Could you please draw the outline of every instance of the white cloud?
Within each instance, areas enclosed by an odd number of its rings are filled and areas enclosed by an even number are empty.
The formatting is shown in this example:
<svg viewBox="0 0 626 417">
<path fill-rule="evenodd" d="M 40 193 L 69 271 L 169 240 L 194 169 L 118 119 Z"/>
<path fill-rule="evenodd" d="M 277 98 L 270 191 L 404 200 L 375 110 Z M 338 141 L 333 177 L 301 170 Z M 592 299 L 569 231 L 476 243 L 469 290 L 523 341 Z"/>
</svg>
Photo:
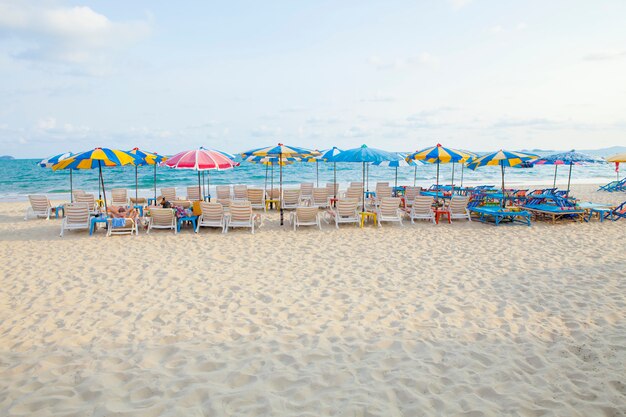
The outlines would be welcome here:
<svg viewBox="0 0 626 417">
<path fill-rule="evenodd" d="M 587 54 L 583 58 L 584 60 L 589 61 L 597 61 L 608 60 L 621 59 L 626 58 L 626 50 L 606 50 Z"/>
<path fill-rule="evenodd" d="M 71 72 L 93 75 L 100 75 L 109 69 L 109 56 L 117 50 L 122 49 L 148 35 L 150 31 L 150 24 L 144 20 L 116 22 L 86 6 L 64 6 L 53 2 L 23 1 L 5 1 L 0 4 L 0 36 L 17 43 L 17 52 L 13 53 L 14 58 L 38 63 L 58 65 Z"/>
</svg>

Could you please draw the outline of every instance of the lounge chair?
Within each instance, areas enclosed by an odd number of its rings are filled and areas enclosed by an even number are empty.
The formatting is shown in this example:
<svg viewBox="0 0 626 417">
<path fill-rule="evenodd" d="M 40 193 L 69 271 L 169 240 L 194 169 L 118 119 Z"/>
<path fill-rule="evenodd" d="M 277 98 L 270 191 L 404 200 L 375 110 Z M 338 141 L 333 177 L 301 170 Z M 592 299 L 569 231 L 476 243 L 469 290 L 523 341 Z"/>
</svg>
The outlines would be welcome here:
<svg viewBox="0 0 626 417">
<path fill-rule="evenodd" d="M 248 200 L 248 189 L 246 185 L 234 185 L 233 188 L 234 200 L 238 200 L 243 201 Z"/>
<path fill-rule="evenodd" d="M 196 229 L 197 234 L 201 226 L 202 227 L 214 227 L 221 228 L 222 233 L 225 233 L 226 223 L 226 217 L 224 213 L 224 207 L 220 203 L 208 202 L 201 202 L 200 204 L 201 214 L 198 219 Z"/>
<path fill-rule="evenodd" d="M 349 186 L 350 187 L 359 188 L 363 188 L 363 182 L 351 182 Z"/>
<path fill-rule="evenodd" d="M 247 192 L 248 201 L 250 202 L 253 209 L 266 210 L 264 190 L 262 189 L 257 189 L 249 188 Z"/>
<path fill-rule="evenodd" d="M 471 221 L 470 213 L 467 208 L 469 199 L 469 197 L 465 196 L 458 196 L 456 195 L 452 197 L 447 205 L 447 207 L 450 212 L 450 219 L 466 219 L 469 221 Z"/>
<path fill-rule="evenodd" d="M 406 186 L 405 191 L 405 195 L 404 193 L 405 202 L 405 206 L 407 207 L 411 207 L 415 198 L 419 195 L 421 191 L 421 187 Z"/>
<path fill-rule="evenodd" d="M 414 200 L 408 213 L 411 223 L 414 223 L 414 220 L 429 220 L 435 223 L 435 215 L 432 206 L 434 201 L 433 197 L 429 196 L 418 195 Z"/>
<path fill-rule="evenodd" d="M 564 219 L 569 219 L 582 222 L 584 220 L 585 210 L 570 206 L 561 206 L 544 203 L 534 204 L 524 204 L 523 209 L 530 212 L 538 219 L 541 218 L 551 218 L 553 225 L 557 220 Z"/>
<path fill-rule="evenodd" d="M 33 216 L 37 218 L 46 218 L 48 221 L 52 212 L 52 208 L 49 200 L 47 196 L 43 195 L 29 195 L 30 207 L 26 211 L 24 220 L 28 220 L 29 216 Z"/>
<path fill-rule="evenodd" d="M 177 232 L 177 221 L 174 209 L 168 208 L 151 208 L 147 231 L 148 235 L 152 229 L 170 229 L 174 230 L 175 235 Z"/>
<path fill-rule="evenodd" d="M 176 190 L 177 189 L 173 187 L 170 187 L 166 188 L 161 188 L 161 193 L 165 200 L 169 202 L 176 200 L 177 200 Z"/>
<path fill-rule="evenodd" d="M 294 189 L 283 189 L 282 208 L 285 209 L 296 209 L 300 204 L 300 190 Z"/>
<path fill-rule="evenodd" d="M 297 207 L 295 211 L 290 214 L 290 220 L 295 231 L 298 226 L 317 226 L 321 231 L 320 213 L 317 207 Z"/>
<path fill-rule="evenodd" d="M 378 226 L 382 227 L 382 221 L 391 222 L 398 222 L 402 227 L 402 216 L 403 212 L 400 208 L 401 199 L 392 197 L 385 197 L 381 199 L 376 211 L 377 215 Z"/>
<path fill-rule="evenodd" d="M 188 186 L 186 189 L 186 199 L 192 201 L 202 201 L 200 188 L 197 186 Z"/>
<path fill-rule="evenodd" d="M 469 211 L 479 216 L 478 220 L 486 224 L 488 218 L 493 218 L 495 226 L 497 226 L 504 221 L 511 223 L 517 223 L 517 222 L 531 226 L 531 216 L 530 212 L 518 208 L 508 209 L 504 209 L 499 206 L 476 206 L 468 208 Z"/>
<path fill-rule="evenodd" d="M 607 191 L 609 192 L 622 191 L 626 190 L 626 177 L 621 180 L 612 181 L 607 184 L 604 185 L 599 188 L 598 191 Z"/>
<path fill-rule="evenodd" d="M 328 196 L 333 198 L 340 195 L 339 192 L 339 184 L 337 183 L 327 183 L 326 186 L 326 188 L 328 192 Z"/>
<path fill-rule="evenodd" d="M 76 197 L 79 195 L 82 195 L 86 193 L 84 190 L 73 190 L 72 193 L 72 197 L 73 201 L 76 201 Z"/>
<path fill-rule="evenodd" d="M 138 227 L 137 223 L 134 219 L 130 218 L 107 218 L 107 225 L 108 226 L 107 233 L 107 237 L 114 235 L 133 234 L 138 235 Z"/>
<path fill-rule="evenodd" d="M 309 202 L 312 200 L 313 196 L 313 192 L 314 184 L 312 183 L 301 183 L 300 186 L 300 197 L 301 201 L 305 201 Z"/>
<path fill-rule="evenodd" d="M 345 199 L 336 201 L 336 206 L 330 209 L 326 212 L 328 216 L 333 217 L 336 227 L 339 228 L 339 224 L 348 223 L 353 223 L 358 226 L 360 222 L 359 215 L 357 209 L 358 205 L 358 201 L 353 199 Z"/>
<path fill-rule="evenodd" d="M 93 216 L 100 213 L 99 207 L 96 202 L 95 196 L 93 194 L 83 193 L 85 194 L 76 195 L 74 202 L 77 203 L 83 203 L 87 204 L 89 210 L 89 214 Z"/>
<path fill-rule="evenodd" d="M 231 198 L 231 190 L 230 186 L 226 185 L 218 185 L 220 186 L 216 186 L 216 196 L 218 200 L 230 200 Z"/>
<path fill-rule="evenodd" d="M 63 238 L 65 230 L 90 230 L 90 211 L 87 203 L 76 202 L 78 203 L 72 203 L 66 204 L 64 208 L 65 216 L 63 219 L 61 227 L 60 236 Z"/>
<path fill-rule="evenodd" d="M 312 207 L 321 208 L 329 208 L 329 199 L 328 192 L 327 188 L 314 188 L 313 191 L 311 203 L 310 203 Z"/>
<path fill-rule="evenodd" d="M 393 196 L 393 192 L 392 188 L 383 184 L 384 185 L 377 185 L 376 190 L 376 197 L 370 200 L 376 208 L 381 202 L 383 198 L 390 198 Z"/>
<path fill-rule="evenodd" d="M 111 190 L 111 205 L 114 206 L 125 206 L 125 207 L 129 206 L 129 200 L 127 192 L 127 190 L 122 188 L 116 188 Z"/>
<path fill-rule="evenodd" d="M 360 187 L 353 187 L 351 186 L 346 190 L 344 198 L 347 199 L 351 200 L 355 200 L 359 203 L 361 203 L 363 198 L 363 189 Z"/>
<path fill-rule="evenodd" d="M 251 233 L 254 235 L 255 225 L 260 225 L 261 216 L 253 213 L 251 205 L 249 201 L 232 201 L 230 208 L 230 214 L 228 217 L 226 224 L 226 231 L 227 233 L 229 228 L 238 227 L 247 227 L 251 229 Z"/>
<path fill-rule="evenodd" d="M 626 221 L 626 202 L 623 202 L 608 213 L 607 212 L 604 216 L 605 219 L 610 219 L 614 221 L 616 221 L 620 219 L 625 219 Z"/>
</svg>

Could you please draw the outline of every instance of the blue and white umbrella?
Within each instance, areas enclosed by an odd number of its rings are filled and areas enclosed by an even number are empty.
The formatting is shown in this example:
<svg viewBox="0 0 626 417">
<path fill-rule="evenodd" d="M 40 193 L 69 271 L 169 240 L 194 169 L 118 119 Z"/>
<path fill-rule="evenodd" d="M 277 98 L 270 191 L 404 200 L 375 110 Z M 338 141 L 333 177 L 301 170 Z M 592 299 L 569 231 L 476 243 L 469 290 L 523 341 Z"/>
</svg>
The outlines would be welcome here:
<svg viewBox="0 0 626 417">
<path fill-rule="evenodd" d="M 601 159 L 571 150 L 571 151 L 562 153 L 552 154 L 541 158 L 533 162 L 533 164 L 542 165 L 554 165 L 555 167 L 553 187 L 556 187 L 557 170 L 559 165 L 569 165 L 569 169 L 567 194 L 569 194 L 572 169 L 572 165 L 578 165 L 588 163 L 596 163 L 603 162 Z"/>
<path fill-rule="evenodd" d="M 65 152 L 42 160 L 37 164 L 43 168 L 50 168 L 54 165 L 65 159 L 72 157 L 74 154 L 71 152 Z M 73 178 L 72 171 L 70 168 L 70 199 L 73 203 Z"/>
<path fill-rule="evenodd" d="M 398 185 L 398 167 L 404 167 L 415 166 L 415 171 L 418 164 L 413 160 L 406 160 L 407 155 L 403 154 L 398 154 L 402 159 L 398 160 L 388 161 L 382 161 L 374 162 L 373 165 L 387 167 L 395 167 L 395 187 L 399 186 Z M 414 187 L 415 185 L 415 179 L 414 181 Z"/>
</svg>

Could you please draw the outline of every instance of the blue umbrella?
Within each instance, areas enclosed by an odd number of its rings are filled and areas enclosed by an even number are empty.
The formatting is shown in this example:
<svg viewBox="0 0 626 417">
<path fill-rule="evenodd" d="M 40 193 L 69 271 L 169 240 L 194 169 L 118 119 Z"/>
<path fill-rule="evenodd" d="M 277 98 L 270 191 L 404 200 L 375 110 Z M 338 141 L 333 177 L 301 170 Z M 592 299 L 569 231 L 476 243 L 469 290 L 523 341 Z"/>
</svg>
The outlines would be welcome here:
<svg viewBox="0 0 626 417">
<path fill-rule="evenodd" d="M 44 159 L 37 164 L 43 168 L 52 168 L 52 166 L 58 163 L 63 160 L 73 156 L 74 154 L 71 152 L 66 152 Z M 73 184 L 72 171 L 70 168 L 70 198 L 73 203 Z"/>
<path fill-rule="evenodd" d="M 330 159 L 334 162 L 351 162 L 362 163 L 362 172 L 363 182 L 365 182 L 365 164 L 386 161 L 393 161 L 401 159 L 401 156 L 396 153 L 386 151 L 374 148 L 370 148 L 363 144 L 361 147 L 347 150 L 340 153 Z M 362 211 L 365 212 L 365 190 L 363 187 L 363 202 Z"/>
<path fill-rule="evenodd" d="M 569 165 L 569 170 L 567 192 L 569 195 L 571 177 L 572 167 L 574 165 L 579 165 L 585 163 L 592 163 L 603 162 L 598 158 L 571 150 L 571 151 L 562 153 L 552 154 L 533 162 L 534 164 L 543 165 L 555 165 L 555 169 L 553 187 L 556 188 L 556 184 L 557 170 L 559 165 Z"/>
</svg>

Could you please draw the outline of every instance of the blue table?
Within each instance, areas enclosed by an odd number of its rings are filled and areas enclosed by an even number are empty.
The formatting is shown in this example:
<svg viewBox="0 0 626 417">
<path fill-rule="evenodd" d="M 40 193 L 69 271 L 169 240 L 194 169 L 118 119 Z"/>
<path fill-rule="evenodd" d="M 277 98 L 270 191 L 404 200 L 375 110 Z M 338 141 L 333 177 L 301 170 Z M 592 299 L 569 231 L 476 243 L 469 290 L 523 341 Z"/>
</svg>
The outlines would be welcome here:
<svg viewBox="0 0 626 417">
<path fill-rule="evenodd" d="M 93 233 L 96 223 L 107 223 L 108 216 L 99 216 L 97 217 L 91 217 L 90 222 L 89 235 L 91 236 Z"/>
<path fill-rule="evenodd" d="M 147 201 L 147 203 L 149 206 L 156 205 L 156 199 L 154 198 L 148 198 Z"/>
<path fill-rule="evenodd" d="M 134 208 L 139 210 L 140 214 L 140 217 L 143 217 L 144 207 L 145 206 L 137 204 L 133 206 Z"/>
<path fill-rule="evenodd" d="M 376 192 L 374 191 L 365 191 L 365 198 L 374 197 L 376 197 Z"/>
<path fill-rule="evenodd" d="M 469 208 L 469 211 L 480 215 L 479 220 L 482 222 L 486 222 L 486 217 L 489 216 L 494 218 L 495 224 L 497 226 L 505 219 L 509 220 L 512 222 L 520 222 L 531 226 L 531 213 L 524 211 L 503 210 L 498 207 L 482 206 Z"/>
<path fill-rule="evenodd" d="M 450 195 L 446 195 L 441 192 L 429 191 L 421 191 L 420 194 L 422 195 L 434 197 L 438 198 L 451 199 L 452 196 Z"/>
<path fill-rule="evenodd" d="M 178 218 L 177 225 L 177 232 L 180 232 L 181 226 L 183 222 L 188 221 L 192 223 L 194 232 L 196 231 L 197 223 L 198 216 L 186 216 L 184 217 Z"/>
<path fill-rule="evenodd" d="M 598 214 L 600 222 L 603 222 L 604 218 L 607 217 L 614 221 L 613 210 L 610 205 L 594 203 L 590 202 L 582 202 L 577 204 L 578 207 L 588 212 L 587 218 L 585 218 L 585 222 L 589 222 L 594 214 Z"/>
<path fill-rule="evenodd" d="M 53 207 L 53 208 L 55 212 L 55 218 L 58 219 L 59 215 L 59 211 L 62 211 L 63 213 L 62 217 L 64 217 L 64 205 L 60 205 Z"/>
</svg>

